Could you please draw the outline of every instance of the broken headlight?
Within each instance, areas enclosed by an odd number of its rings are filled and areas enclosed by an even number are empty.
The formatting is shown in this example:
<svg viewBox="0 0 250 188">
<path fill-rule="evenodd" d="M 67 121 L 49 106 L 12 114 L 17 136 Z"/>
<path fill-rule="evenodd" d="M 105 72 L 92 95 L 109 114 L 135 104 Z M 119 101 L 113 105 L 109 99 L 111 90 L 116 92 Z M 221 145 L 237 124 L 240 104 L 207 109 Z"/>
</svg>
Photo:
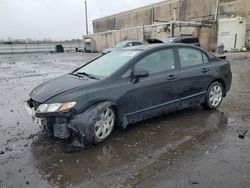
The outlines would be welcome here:
<svg viewBox="0 0 250 188">
<path fill-rule="evenodd" d="M 60 103 L 46 104 L 42 104 L 38 107 L 37 112 L 40 113 L 58 112 L 64 111 L 68 110 L 72 108 L 76 105 L 76 102 L 68 102 L 66 103 Z"/>
</svg>

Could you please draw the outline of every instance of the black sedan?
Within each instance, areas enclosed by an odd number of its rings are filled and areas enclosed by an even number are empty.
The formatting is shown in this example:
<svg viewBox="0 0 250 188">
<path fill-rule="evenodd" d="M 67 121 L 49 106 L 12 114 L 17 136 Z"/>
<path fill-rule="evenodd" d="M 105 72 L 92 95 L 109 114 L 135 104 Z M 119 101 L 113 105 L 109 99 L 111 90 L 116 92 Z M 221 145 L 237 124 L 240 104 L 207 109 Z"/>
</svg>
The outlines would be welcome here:
<svg viewBox="0 0 250 188">
<path fill-rule="evenodd" d="M 174 44 L 170 45 L 162 44 L 157 45 L 141 46 L 114 51 L 95 59 L 74 71 L 73 72 L 51 80 L 44 83 L 35 88 L 30 94 L 30 98 L 27 102 L 26 108 L 37 124 L 50 130 L 53 131 L 54 136 L 64 139 L 69 137 L 76 138 L 74 143 L 89 144 L 94 144 L 102 142 L 109 137 L 113 130 L 116 124 L 124 128 L 129 124 L 144 120 L 150 118 L 169 112 L 189 107 L 193 105 L 200 104 L 207 109 L 215 109 L 219 106 L 231 87 L 232 75 L 229 62 L 226 60 L 218 58 L 197 47 L 183 44 Z"/>
</svg>

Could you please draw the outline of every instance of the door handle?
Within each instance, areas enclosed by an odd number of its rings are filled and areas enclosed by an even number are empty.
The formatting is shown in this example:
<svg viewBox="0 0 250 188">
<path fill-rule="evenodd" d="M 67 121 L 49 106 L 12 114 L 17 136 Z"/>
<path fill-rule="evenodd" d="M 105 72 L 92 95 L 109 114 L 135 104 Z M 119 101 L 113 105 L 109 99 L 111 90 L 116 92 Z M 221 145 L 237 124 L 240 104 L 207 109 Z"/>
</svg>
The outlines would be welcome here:
<svg viewBox="0 0 250 188">
<path fill-rule="evenodd" d="M 206 73 L 210 71 L 210 69 L 208 68 L 203 68 L 201 72 Z"/>
<path fill-rule="evenodd" d="M 167 79 L 169 81 L 171 81 L 177 78 L 178 77 L 173 74 L 170 74 Z"/>
</svg>

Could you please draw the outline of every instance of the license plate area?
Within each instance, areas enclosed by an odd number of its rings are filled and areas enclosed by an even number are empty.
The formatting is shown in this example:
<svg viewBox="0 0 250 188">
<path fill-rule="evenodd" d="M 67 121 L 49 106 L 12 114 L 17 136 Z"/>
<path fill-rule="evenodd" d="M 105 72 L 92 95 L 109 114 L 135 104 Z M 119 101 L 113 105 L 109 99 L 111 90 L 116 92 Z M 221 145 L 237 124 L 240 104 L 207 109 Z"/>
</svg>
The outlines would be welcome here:
<svg viewBox="0 0 250 188">
<path fill-rule="evenodd" d="M 35 123 L 37 125 L 41 127 L 43 127 L 47 125 L 47 121 L 46 118 L 39 118 L 35 117 L 35 112 L 34 108 L 31 108 L 27 105 L 25 105 L 25 108 L 28 113 L 32 118 L 32 119 Z"/>
<path fill-rule="evenodd" d="M 40 118 L 34 117 L 34 121 L 38 126 L 43 127 L 47 125 L 47 120 L 44 118 Z"/>
</svg>

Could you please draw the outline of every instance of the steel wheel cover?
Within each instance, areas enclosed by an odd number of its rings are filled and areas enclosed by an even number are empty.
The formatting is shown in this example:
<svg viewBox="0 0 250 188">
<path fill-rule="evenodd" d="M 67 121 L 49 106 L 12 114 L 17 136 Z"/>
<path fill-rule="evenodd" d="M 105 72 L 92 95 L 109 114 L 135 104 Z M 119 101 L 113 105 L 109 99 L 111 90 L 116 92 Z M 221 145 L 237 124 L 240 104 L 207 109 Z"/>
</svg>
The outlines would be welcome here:
<svg viewBox="0 0 250 188">
<path fill-rule="evenodd" d="M 112 108 L 110 106 L 103 111 L 101 115 L 101 119 L 95 123 L 95 125 L 94 129 L 95 135 L 98 139 L 103 140 L 107 138 L 111 133 L 113 129 L 115 122 L 115 114 Z"/>
<path fill-rule="evenodd" d="M 218 85 L 215 85 L 215 87 L 214 85 L 210 91 L 209 96 L 209 100 L 210 104 L 214 107 L 216 107 L 220 104 L 222 100 L 223 94 L 222 88 Z"/>
</svg>

